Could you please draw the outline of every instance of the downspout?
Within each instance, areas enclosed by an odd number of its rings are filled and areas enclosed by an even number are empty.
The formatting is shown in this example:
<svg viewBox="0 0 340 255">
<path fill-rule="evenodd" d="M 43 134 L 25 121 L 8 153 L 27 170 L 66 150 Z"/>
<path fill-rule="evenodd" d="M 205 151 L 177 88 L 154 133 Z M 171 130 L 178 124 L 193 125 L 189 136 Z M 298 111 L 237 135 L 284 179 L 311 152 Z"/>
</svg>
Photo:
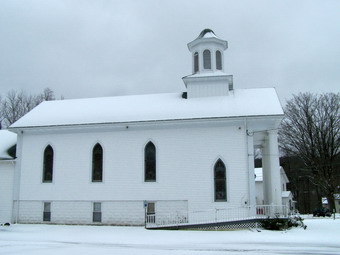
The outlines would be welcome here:
<svg viewBox="0 0 340 255">
<path fill-rule="evenodd" d="M 254 148 L 253 135 L 253 131 L 248 129 L 248 126 L 247 119 L 245 119 L 244 123 L 246 131 L 246 137 L 247 155 L 248 175 L 248 199 L 249 203 L 248 205 L 250 208 L 252 217 L 253 216 L 255 216 L 256 210 L 255 211 L 256 206 L 255 191 L 255 186 L 254 165 Z"/>
</svg>

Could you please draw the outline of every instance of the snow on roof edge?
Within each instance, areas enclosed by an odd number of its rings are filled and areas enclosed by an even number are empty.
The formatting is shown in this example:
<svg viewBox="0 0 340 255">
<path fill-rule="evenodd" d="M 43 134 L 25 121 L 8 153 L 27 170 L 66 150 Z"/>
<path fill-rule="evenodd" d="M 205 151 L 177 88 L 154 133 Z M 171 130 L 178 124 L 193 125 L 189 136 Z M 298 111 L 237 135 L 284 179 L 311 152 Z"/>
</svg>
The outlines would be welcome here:
<svg viewBox="0 0 340 255">
<path fill-rule="evenodd" d="M 81 125 L 102 124 L 160 121 L 167 121 L 193 119 L 226 118 L 254 117 L 267 116 L 283 116 L 283 111 L 276 92 L 274 88 L 261 88 L 259 89 L 238 89 L 233 91 L 230 95 L 226 96 L 183 99 L 180 93 L 171 93 L 144 95 L 118 96 L 113 97 L 87 98 L 50 101 L 46 101 L 42 103 L 9 127 L 10 130 L 18 128 L 49 126 Z"/>
<path fill-rule="evenodd" d="M 41 128 L 65 127 L 79 126 L 83 126 L 104 125 L 130 124 L 143 123 L 148 123 L 163 122 L 184 121 L 192 121 L 207 120 L 228 119 L 252 118 L 273 117 L 282 117 L 281 113 L 275 115 L 259 115 L 253 116 L 255 115 L 243 116 L 245 115 L 240 116 L 220 117 L 211 117 L 193 118 L 175 119 L 155 120 L 135 121 L 113 122 L 101 122 L 85 123 L 67 124 L 51 125 L 31 126 L 27 126 L 11 127 L 11 125 L 8 129 L 12 132 L 16 133 L 16 130 L 26 129 Z"/>
</svg>

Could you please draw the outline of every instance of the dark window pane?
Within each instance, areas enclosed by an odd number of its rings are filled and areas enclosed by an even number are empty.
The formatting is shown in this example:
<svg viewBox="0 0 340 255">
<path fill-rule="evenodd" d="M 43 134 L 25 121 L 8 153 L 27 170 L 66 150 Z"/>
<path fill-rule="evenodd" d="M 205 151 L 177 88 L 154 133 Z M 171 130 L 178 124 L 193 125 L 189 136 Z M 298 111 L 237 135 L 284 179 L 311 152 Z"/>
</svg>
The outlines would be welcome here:
<svg viewBox="0 0 340 255">
<path fill-rule="evenodd" d="M 51 221 L 51 203 L 49 202 L 45 202 L 44 205 L 43 217 L 43 221 Z"/>
<path fill-rule="evenodd" d="M 93 212 L 93 222 L 101 222 L 101 215 L 102 217 L 101 213 L 102 212 Z"/>
<path fill-rule="evenodd" d="M 194 71 L 195 73 L 199 71 L 199 59 L 198 52 L 195 52 L 194 55 Z"/>
<path fill-rule="evenodd" d="M 47 222 L 51 221 L 51 212 L 44 212 L 43 215 L 43 221 L 47 221 Z"/>
<path fill-rule="evenodd" d="M 92 165 L 92 181 L 94 182 L 98 182 L 102 181 L 103 163 L 103 150 L 100 144 L 96 144 L 93 150 Z"/>
<path fill-rule="evenodd" d="M 204 69 L 211 69 L 211 54 L 209 50 L 204 50 L 203 55 L 203 61 Z"/>
<path fill-rule="evenodd" d="M 43 182 L 52 182 L 53 176 L 53 150 L 51 146 L 49 144 L 45 149 L 44 154 L 43 171 Z"/>
<path fill-rule="evenodd" d="M 222 60 L 221 53 L 220 51 L 216 51 L 216 69 L 218 70 L 222 70 Z"/>
<path fill-rule="evenodd" d="M 215 201 L 225 201 L 227 200 L 226 187 L 226 169 L 224 163 L 219 159 L 216 163 L 214 169 L 214 177 L 215 197 Z"/>
<path fill-rule="evenodd" d="M 156 149 L 153 143 L 151 142 L 150 142 L 146 145 L 144 154 L 145 160 L 144 158 L 145 176 L 145 181 L 156 181 Z"/>
<path fill-rule="evenodd" d="M 226 171 L 225 173 L 225 167 L 222 161 L 218 161 L 215 165 L 215 176 L 216 180 L 218 178 L 225 178 Z"/>
<path fill-rule="evenodd" d="M 93 205 L 93 222 L 101 222 L 102 215 L 101 210 L 101 203 L 99 202 L 94 202 Z"/>
</svg>

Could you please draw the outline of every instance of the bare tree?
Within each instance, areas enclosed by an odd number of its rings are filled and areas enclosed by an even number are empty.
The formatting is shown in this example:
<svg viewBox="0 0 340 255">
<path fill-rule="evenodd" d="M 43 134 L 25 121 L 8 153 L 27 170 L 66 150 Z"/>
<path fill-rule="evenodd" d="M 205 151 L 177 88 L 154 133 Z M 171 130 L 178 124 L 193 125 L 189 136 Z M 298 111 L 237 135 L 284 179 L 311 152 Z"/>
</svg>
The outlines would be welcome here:
<svg viewBox="0 0 340 255">
<path fill-rule="evenodd" d="M 44 93 L 42 93 L 36 97 L 37 102 L 38 104 L 42 102 L 43 101 L 48 101 L 55 100 L 54 92 L 49 88 L 45 88 L 43 92 Z"/>
<path fill-rule="evenodd" d="M 318 96 L 310 93 L 301 93 L 298 95 L 294 95 L 293 99 L 289 100 L 285 108 L 285 117 L 282 123 L 280 134 L 280 143 L 283 150 L 288 156 L 298 156 L 303 162 L 305 167 L 302 170 L 302 174 L 308 177 L 319 189 L 322 195 L 327 197 L 329 203 L 330 209 L 334 209 L 334 194 L 337 190 L 340 181 L 339 174 L 339 164 L 336 162 L 340 152 L 340 94 L 331 93 L 323 94 Z"/>
<path fill-rule="evenodd" d="M 31 110 L 43 101 L 55 100 L 53 90 L 46 88 L 41 94 L 35 95 L 30 95 L 23 91 L 18 92 L 14 90 L 9 91 L 5 97 L 0 101 L 0 120 L 3 126 L 7 127 L 12 124 Z"/>
</svg>

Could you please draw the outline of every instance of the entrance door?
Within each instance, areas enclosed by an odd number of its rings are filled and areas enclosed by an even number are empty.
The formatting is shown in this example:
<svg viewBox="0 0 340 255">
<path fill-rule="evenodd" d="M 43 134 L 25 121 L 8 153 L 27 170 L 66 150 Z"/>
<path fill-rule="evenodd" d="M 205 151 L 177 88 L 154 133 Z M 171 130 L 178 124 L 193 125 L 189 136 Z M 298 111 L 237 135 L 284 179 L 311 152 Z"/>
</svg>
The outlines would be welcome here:
<svg viewBox="0 0 340 255">
<path fill-rule="evenodd" d="M 150 223 L 155 223 L 155 203 L 153 202 L 148 202 L 147 205 L 146 214 L 147 218 L 147 222 Z"/>
</svg>

